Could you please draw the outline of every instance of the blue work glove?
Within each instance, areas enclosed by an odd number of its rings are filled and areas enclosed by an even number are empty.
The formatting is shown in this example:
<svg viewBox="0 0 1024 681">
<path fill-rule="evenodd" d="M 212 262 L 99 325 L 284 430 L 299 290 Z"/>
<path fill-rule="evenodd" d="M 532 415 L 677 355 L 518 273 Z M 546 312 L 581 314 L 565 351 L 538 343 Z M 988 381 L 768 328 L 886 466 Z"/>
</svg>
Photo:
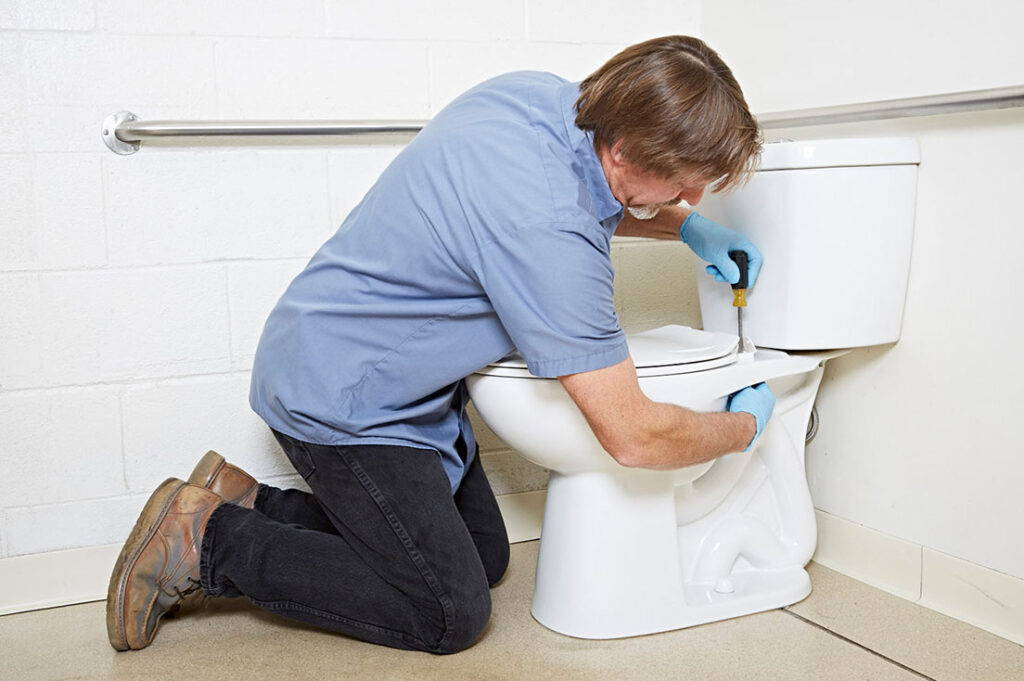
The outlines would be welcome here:
<svg viewBox="0 0 1024 681">
<path fill-rule="evenodd" d="M 752 440 L 744 451 L 749 451 L 758 437 L 762 432 L 772 413 L 776 400 L 774 396 L 766 384 L 762 382 L 756 386 L 748 387 L 730 395 L 727 405 L 728 412 L 744 412 L 752 414 L 756 421 L 756 432 Z"/>
<path fill-rule="evenodd" d="M 700 258 L 712 264 L 705 269 L 719 281 L 733 284 L 738 282 L 740 278 L 739 268 L 729 256 L 730 251 L 742 250 L 748 255 L 748 288 L 752 288 L 761 267 L 763 259 L 760 253 L 751 241 L 741 234 L 718 224 L 692 211 L 680 228 L 680 237 L 693 251 Z"/>
</svg>

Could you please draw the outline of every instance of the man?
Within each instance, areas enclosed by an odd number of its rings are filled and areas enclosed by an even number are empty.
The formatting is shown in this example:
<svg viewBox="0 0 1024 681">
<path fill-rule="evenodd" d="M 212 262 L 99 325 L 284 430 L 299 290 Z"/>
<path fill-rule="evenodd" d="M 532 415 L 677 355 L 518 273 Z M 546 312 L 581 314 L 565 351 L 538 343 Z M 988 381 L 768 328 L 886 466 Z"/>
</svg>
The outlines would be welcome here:
<svg viewBox="0 0 1024 681">
<path fill-rule="evenodd" d="M 265 486 L 210 452 L 185 483 L 171 478 L 152 495 L 114 568 L 108 600 L 108 634 L 118 651 L 149 645 L 161 617 L 184 596 L 200 589 L 210 596 L 247 596 L 254 604 L 292 618 L 383 645 L 442 653 L 462 651 L 477 640 L 490 615 L 490 590 L 508 566 L 508 541 L 492 491 L 483 473 L 468 418 L 464 377 L 518 349 L 537 376 L 558 377 L 609 454 L 624 467 L 677 468 L 750 447 L 769 417 L 775 400 L 764 385 L 734 394 L 726 413 L 699 413 L 644 397 L 613 307 L 610 239 L 613 233 L 683 239 L 721 280 L 736 282 L 740 273 L 727 252 L 746 250 L 752 285 L 762 257 L 747 239 L 675 204 L 696 204 L 709 184 L 726 189 L 746 178 L 760 150 L 759 131 L 730 70 L 697 38 L 670 36 L 627 48 L 579 85 L 542 73 L 513 73 L 482 83 L 451 103 L 407 146 L 285 293 L 268 319 L 255 358 L 250 399 L 314 494 Z"/>
</svg>

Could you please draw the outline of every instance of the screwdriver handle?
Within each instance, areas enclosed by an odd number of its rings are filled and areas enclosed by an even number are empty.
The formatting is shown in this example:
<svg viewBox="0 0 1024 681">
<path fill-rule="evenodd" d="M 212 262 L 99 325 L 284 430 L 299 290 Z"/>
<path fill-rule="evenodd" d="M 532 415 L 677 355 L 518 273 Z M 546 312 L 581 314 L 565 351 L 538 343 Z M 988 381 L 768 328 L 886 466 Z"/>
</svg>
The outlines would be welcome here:
<svg viewBox="0 0 1024 681">
<path fill-rule="evenodd" d="M 739 308 L 746 307 L 746 302 L 745 295 L 748 284 L 748 261 L 747 254 L 741 250 L 729 251 L 729 256 L 737 265 L 739 269 L 740 275 L 738 282 L 731 285 L 734 292 L 734 299 L 733 306 Z"/>
<path fill-rule="evenodd" d="M 732 289 L 744 289 L 748 288 L 748 260 L 746 252 L 741 250 L 729 251 L 729 257 L 737 264 L 740 274 L 739 282 L 732 284 Z"/>
</svg>

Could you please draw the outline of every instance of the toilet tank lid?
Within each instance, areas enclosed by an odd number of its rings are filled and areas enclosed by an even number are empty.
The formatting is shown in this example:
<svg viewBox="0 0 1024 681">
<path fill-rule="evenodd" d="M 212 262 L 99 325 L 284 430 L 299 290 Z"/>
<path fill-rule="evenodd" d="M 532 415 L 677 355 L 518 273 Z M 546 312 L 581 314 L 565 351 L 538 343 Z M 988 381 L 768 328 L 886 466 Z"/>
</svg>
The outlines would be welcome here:
<svg viewBox="0 0 1024 681">
<path fill-rule="evenodd" d="M 920 150 L 916 139 L 907 137 L 888 137 L 884 138 L 851 138 L 776 142 L 764 144 L 759 171 L 794 169 L 919 164 L 920 160 Z"/>
<path fill-rule="evenodd" d="M 679 325 L 669 325 L 642 332 L 627 334 L 627 341 L 631 357 L 637 369 L 660 367 L 697 363 L 722 358 L 733 352 L 738 347 L 738 339 L 736 335 L 699 330 Z M 525 369 L 527 365 L 520 355 L 516 354 L 489 366 L 495 367 Z"/>
</svg>

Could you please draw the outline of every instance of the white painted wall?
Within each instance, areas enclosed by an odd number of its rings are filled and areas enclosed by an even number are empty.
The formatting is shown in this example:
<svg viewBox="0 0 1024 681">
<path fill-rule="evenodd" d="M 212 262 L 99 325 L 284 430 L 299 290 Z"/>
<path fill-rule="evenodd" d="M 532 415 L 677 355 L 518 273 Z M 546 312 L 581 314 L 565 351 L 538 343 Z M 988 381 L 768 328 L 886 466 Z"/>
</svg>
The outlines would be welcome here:
<svg viewBox="0 0 1024 681">
<path fill-rule="evenodd" d="M 1024 249 L 1019 199 L 1024 180 L 1024 109 L 771 132 L 769 138 L 815 139 L 824 137 L 910 135 L 920 140 L 922 152 L 914 249 L 902 340 L 895 346 L 860 350 L 829 365 L 819 401 L 822 428 L 808 451 L 808 472 L 816 507 L 833 515 L 1018 578 L 1024 578 L 1024 463 L 1020 418 L 1024 408 L 1024 361 L 1018 347 L 1024 328 L 1019 297 L 1021 267 L 1016 263 Z M 824 3 L 813 0 L 761 3 L 738 0 L 703 2 L 702 33 L 734 69 L 754 110 L 760 112 L 1024 84 L 1023 4 L 1011 1 L 890 2 Z M 864 220 L 871 220 L 871 197 L 863 197 Z M 864 262 L 864 277 L 872 276 L 872 263 Z"/>
<path fill-rule="evenodd" d="M 107 115 L 126 108 L 144 119 L 247 119 L 428 118 L 460 91 L 491 75 L 522 68 L 542 69 L 580 79 L 625 45 L 668 32 L 697 32 L 699 1 L 634 0 L 628 7 L 610 0 L 493 0 L 294 0 L 164 1 L 148 0 L 0 1 L 0 528 L 0 558 L 123 541 L 150 491 L 167 476 L 183 477 L 207 448 L 217 449 L 268 483 L 293 484 L 290 468 L 247 403 L 248 375 L 258 334 L 273 303 L 313 251 L 329 236 L 400 147 L 392 145 L 342 146 L 332 140 L 309 146 L 278 144 L 231 146 L 148 145 L 137 155 L 118 157 L 101 144 L 100 124 Z M 623 291 L 618 304 L 625 323 L 639 327 L 670 321 L 698 324 L 689 257 L 682 245 L 623 242 L 615 245 Z M 485 436 L 486 462 L 504 492 L 544 485 L 544 472 L 513 470 L 500 442 Z M 638 266 L 646 254 L 664 266 L 653 272 Z"/>
</svg>

